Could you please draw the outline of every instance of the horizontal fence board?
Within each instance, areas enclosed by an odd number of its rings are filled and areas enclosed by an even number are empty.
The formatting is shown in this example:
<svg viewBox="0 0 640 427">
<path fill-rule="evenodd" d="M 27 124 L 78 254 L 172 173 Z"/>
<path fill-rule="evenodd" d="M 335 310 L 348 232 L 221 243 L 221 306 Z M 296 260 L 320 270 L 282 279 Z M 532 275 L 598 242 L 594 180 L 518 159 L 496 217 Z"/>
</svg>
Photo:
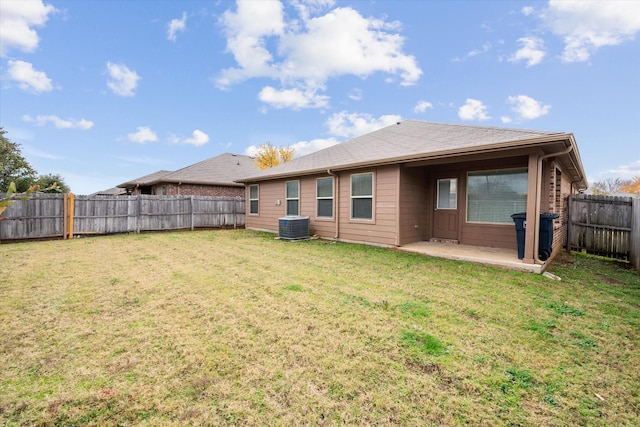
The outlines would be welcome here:
<svg viewBox="0 0 640 427">
<path fill-rule="evenodd" d="M 36 194 L 22 195 L 9 206 L 7 208 L 3 215 L 3 219 L 0 223 L 0 239 L 4 240 L 21 239 L 37 239 L 63 236 L 64 230 L 64 196 L 61 194 L 50 194 L 34 193 Z"/>
<path fill-rule="evenodd" d="M 629 197 L 616 197 L 585 195 L 571 195 L 569 206 L 568 249 L 580 251 L 611 258 L 626 260 L 630 260 L 631 256 L 633 239 L 638 240 L 638 230 L 633 228 L 633 199 Z"/>
<path fill-rule="evenodd" d="M 134 196 L 75 196 L 73 206 L 73 235 L 129 233 L 130 232 L 231 227 L 245 227 L 245 199 L 241 197 L 189 196 L 167 196 L 138 195 Z M 6 210 L 0 223 L 0 240 L 5 241 L 38 238 L 57 238 L 65 235 L 65 196 L 61 194 L 33 194 L 15 200 Z"/>
</svg>

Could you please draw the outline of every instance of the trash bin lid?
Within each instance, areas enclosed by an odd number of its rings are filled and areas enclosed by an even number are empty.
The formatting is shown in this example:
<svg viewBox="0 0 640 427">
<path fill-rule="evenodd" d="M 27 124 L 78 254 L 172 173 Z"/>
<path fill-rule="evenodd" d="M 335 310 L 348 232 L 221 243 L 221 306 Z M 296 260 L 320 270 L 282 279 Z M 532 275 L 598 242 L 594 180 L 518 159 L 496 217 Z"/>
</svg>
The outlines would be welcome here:
<svg viewBox="0 0 640 427">
<path fill-rule="evenodd" d="M 511 215 L 512 219 L 516 220 L 517 219 L 526 219 L 526 212 L 521 212 L 523 213 L 519 213 L 513 214 Z"/>
<path fill-rule="evenodd" d="M 540 215 L 542 219 L 554 219 L 559 218 L 559 214 L 553 213 L 541 213 Z"/>
</svg>

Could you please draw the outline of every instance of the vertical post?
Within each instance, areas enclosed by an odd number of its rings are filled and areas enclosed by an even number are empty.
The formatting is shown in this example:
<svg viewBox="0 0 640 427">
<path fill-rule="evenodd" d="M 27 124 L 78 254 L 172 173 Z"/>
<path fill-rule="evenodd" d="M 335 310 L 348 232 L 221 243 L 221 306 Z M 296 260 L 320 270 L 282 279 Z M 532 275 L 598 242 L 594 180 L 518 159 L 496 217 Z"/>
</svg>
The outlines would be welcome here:
<svg viewBox="0 0 640 427">
<path fill-rule="evenodd" d="M 234 197 L 232 202 L 233 204 L 233 209 L 234 225 L 234 229 L 238 228 L 237 227 L 237 208 L 236 206 L 238 202 L 238 197 Z"/>
<path fill-rule="evenodd" d="M 74 233 L 73 234 L 74 228 L 74 208 L 75 210 L 74 201 L 75 197 L 73 193 L 69 193 L 67 197 L 67 210 L 68 216 L 67 214 L 68 221 L 67 219 L 68 227 L 68 238 L 73 239 Z"/>
<path fill-rule="evenodd" d="M 567 197 L 567 218 L 566 241 L 566 251 L 571 254 L 571 238 L 572 216 L 572 200 L 573 194 L 569 194 Z"/>
<path fill-rule="evenodd" d="M 195 230 L 194 229 L 194 215 L 195 217 L 194 208 L 194 197 L 192 194 L 190 197 L 190 202 L 191 220 L 191 231 Z"/>
<path fill-rule="evenodd" d="M 63 196 L 63 239 L 67 239 L 68 237 L 68 225 L 69 227 L 68 218 L 68 195 L 66 192 Z"/>
<path fill-rule="evenodd" d="M 525 235 L 524 254 L 523 262 L 527 264 L 534 264 L 536 256 L 535 252 L 536 248 L 536 234 L 539 218 L 536 218 L 536 208 L 539 202 L 540 193 L 538 192 L 541 178 L 538 174 L 538 165 L 539 153 L 529 154 L 528 169 L 528 181 L 527 198 L 526 221 Z"/>
</svg>

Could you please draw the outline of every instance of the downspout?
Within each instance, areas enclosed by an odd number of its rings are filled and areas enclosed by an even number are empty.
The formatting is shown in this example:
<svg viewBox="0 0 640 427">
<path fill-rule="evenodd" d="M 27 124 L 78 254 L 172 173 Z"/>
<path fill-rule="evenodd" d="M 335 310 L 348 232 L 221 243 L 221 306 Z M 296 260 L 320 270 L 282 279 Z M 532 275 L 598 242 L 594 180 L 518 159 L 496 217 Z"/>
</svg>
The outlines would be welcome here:
<svg viewBox="0 0 640 427">
<path fill-rule="evenodd" d="M 335 205 L 334 209 L 335 221 L 335 232 L 334 239 L 339 239 L 339 199 L 340 201 L 339 194 L 339 176 L 334 173 L 329 169 L 327 169 L 327 173 L 335 178 L 336 183 L 335 188 Z"/>
<path fill-rule="evenodd" d="M 534 262 L 538 264 L 543 264 L 546 262 L 539 260 L 539 244 L 540 214 L 541 195 L 542 165 L 543 161 L 551 157 L 556 157 L 570 153 L 573 149 L 573 145 L 570 142 L 570 146 L 564 150 L 558 153 L 550 153 L 539 157 L 537 163 L 537 172 L 536 193 L 534 237 Z"/>
</svg>

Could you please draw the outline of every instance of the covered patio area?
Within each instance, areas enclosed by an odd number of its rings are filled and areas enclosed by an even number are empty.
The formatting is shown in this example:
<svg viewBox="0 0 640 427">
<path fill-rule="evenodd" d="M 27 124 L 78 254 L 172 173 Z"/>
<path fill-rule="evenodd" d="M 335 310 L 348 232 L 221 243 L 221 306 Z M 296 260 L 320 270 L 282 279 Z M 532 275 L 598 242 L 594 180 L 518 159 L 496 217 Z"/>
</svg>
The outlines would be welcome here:
<svg viewBox="0 0 640 427">
<path fill-rule="evenodd" d="M 458 244 L 446 242 L 424 241 L 410 243 L 399 247 L 398 250 L 436 257 L 471 262 L 478 263 L 540 274 L 544 271 L 545 264 L 528 264 L 517 258 L 517 250 L 500 248 L 486 247 Z"/>
</svg>

